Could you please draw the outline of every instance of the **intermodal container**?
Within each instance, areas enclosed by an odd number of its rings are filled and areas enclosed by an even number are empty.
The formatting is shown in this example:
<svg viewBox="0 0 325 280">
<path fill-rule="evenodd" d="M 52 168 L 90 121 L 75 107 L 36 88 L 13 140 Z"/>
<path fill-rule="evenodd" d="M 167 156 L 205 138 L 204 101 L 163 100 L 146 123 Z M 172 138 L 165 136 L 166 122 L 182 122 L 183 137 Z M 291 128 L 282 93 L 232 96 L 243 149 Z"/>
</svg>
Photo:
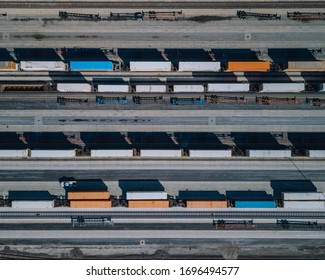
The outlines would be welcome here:
<svg viewBox="0 0 325 280">
<path fill-rule="evenodd" d="M 325 83 L 323 83 L 319 85 L 318 90 L 320 92 L 325 92 Z"/>
<path fill-rule="evenodd" d="M 113 65 L 112 61 L 70 61 L 70 70 L 73 71 L 112 71 L 113 69 Z"/>
<path fill-rule="evenodd" d="M 90 85 L 87 83 L 58 83 L 57 86 L 57 90 L 61 92 L 91 92 L 91 85 Z"/>
<path fill-rule="evenodd" d="M 129 150 L 91 150 L 91 157 L 132 157 L 133 155 L 133 150 L 131 149 L 127 149 Z"/>
<path fill-rule="evenodd" d="M 325 61 L 289 61 L 288 64 L 286 71 L 324 71 L 325 69 Z"/>
<path fill-rule="evenodd" d="M 325 201 L 283 201 L 283 208 L 287 208 L 304 209 L 325 209 Z"/>
<path fill-rule="evenodd" d="M 167 86 L 165 85 L 136 85 L 136 92 L 139 93 L 166 93 L 167 91 Z"/>
<path fill-rule="evenodd" d="M 282 193 L 282 196 L 283 200 L 290 201 L 288 200 L 299 201 L 318 201 L 320 200 L 325 201 L 325 193 L 321 192 L 292 192 L 288 193 Z"/>
<path fill-rule="evenodd" d="M 67 66 L 64 62 L 60 61 L 21 61 L 20 64 L 20 69 L 24 71 L 65 71 L 67 70 Z"/>
<path fill-rule="evenodd" d="M 129 201 L 128 202 L 128 207 L 131 208 L 168 208 L 169 206 L 169 200 L 131 200 Z"/>
<path fill-rule="evenodd" d="M 12 208 L 27 209 L 44 209 L 53 208 L 54 206 L 54 201 L 52 200 L 46 201 L 48 200 L 13 200 L 12 203 Z"/>
<path fill-rule="evenodd" d="M 187 200 L 186 203 L 186 207 L 189 208 L 226 208 L 228 207 L 227 202 L 226 200 L 220 200 L 222 201 L 214 200 Z"/>
<path fill-rule="evenodd" d="M 142 191 L 136 191 L 132 192 L 127 192 L 126 195 L 126 199 L 129 200 L 167 200 L 167 194 L 166 192 L 156 191 L 150 191 L 146 192 Z"/>
<path fill-rule="evenodd" d="M 325 157 L 325 150 L 309 150 L 309 157 L 313 157 L 313 158 L 317 157 L 315 158 L 321 157 Z"/>
<path fill-rule="evenodd" d="M 35 158 L 36 157 L 40 157 L 44 158 L 44 157 L 63 158 L 69 158 L 74 157 L 76 153 L 75 150 L 31 150 L 31 154 L 30 156 Z"/>
<path fill-rule="evenodd" d="M 138 61 L 131 61 L 130 64 L 130 71 L 145 71 L 152 72 L 150 71 L 157 72 L 168 72 L 172 71 L 172 66 L 171 62 L 167 61 L 154 61 L 150 62 Z"/>
<path fill-rule="evenodd" d="M 235 201 L 235 207 L 238 208 L 276 208 L 276 203 L 273 201 Z"/>
<path fill-rule="evenodd" d="M 244 62 L 228 62 L 227 67 L 227 71 L 230 72 L 241 72 L 260 71 L 270 71 L 270 62 L 266 61 L 247 62 L 243 61 Z"/>
<path fill-rule="evenodd" d="M 282 158 L 291 157 L 291 151 L 289 150 L 248 150 L 246 153 L 247 156 L 252 157 L 277 157 Z"/>
<path fill-rule="evenodd" d="M 68 192 L 68 199 L 71 200 L 102 200 L 109 199 L 110 197 L 110 192 L 108 191 L 74 191 L 72 192 Z"/>
<path fill-rule="evenodd" d="M 199 157 L 212 158 L 216 157 L 218 158 L 231 157 L 232 155 L 232 151 L 230 150 L 192 150 L 192 149 L 189 151 L 190 157 Z"/>
<path fill-rule="evenodd" d="M 305 84 L 303 83 L 263 83 L 260 87 L 260 92 L 300 92 L 305 90 Z"/>
<path fill-rule="evenodd" d="M 247 83 L 209 83 L 207 86 L 207 91 L 210 92 L 249 92 L 250 90 L 250 85 Z"/>
<path fill-rule="evenodd" d="M 17 71 L 18 69 L 18 67 L 16 63 L 12 61 L 0 61 L 0 71 Z"/>
<path fill-rule="evenodd" d="M 112 85 L 98 85 L 98 92 L 102 92 L 117 93 L 128 93 L 129 91 L 129 86 L 127 85 L 119 85 L 116 84 Z"/>
<path fill-rule="evenodd" d="M 0 150 L 0 157 L 27 157 L 28 155 L 28 150 L 26 149 L 22 150 Z"/>
<path fill-rule="evenodd" d="M 202 85 L 174 85 L 173 88 L 175 93 L 186 92 L 204 92 L 204 86 Z"/>
<path fill-rule="evenodd" d="M 176 150 L 147 150 L 141 149 L 141 157 L 181 157 L 182 155 L 182 153 L 180 149 Z"/>
<path fill-rule="evenodd" d="M 179 66 L 178 71 L 183 72 L 188 71 L 192 72 L 199 71 L 208 71 L 206 72 L 215 71 L 220 71 L 221 67 L 220 62 L 213 62 L 215 61 L 207 62 L 201 62 L 197 61 L 199 62 L 179 62 Z"/>
<path fill-rule="evenodd" d="M 70 202 L 70 208 L 110 208 L 111 206 L 111 201 L 109 200 L 73 200 L 71 201 Z"/>
</svg>

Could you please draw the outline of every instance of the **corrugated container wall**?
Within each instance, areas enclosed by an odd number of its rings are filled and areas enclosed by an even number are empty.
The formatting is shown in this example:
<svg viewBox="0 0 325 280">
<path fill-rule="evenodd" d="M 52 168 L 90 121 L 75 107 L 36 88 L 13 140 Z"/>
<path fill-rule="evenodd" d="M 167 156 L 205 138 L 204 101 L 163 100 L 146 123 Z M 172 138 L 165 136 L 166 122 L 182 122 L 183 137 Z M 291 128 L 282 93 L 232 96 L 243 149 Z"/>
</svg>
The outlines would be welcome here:
<svg viewBox="0 0 325 280">
<path fill-rule="evenodd" d="M 205 200 L 187 200 L 186 202 L 187 208 L 227 208 L 227 201 L 223 201 Z"/>
<path fill-rule="evenodd" d="M 179 148 L 179 150 L 145 150 L 141 149 L 141 157 L 180 157 L 182 156 L 182 152 Z"/>
<path fill-rule="evenodd" d="M 113 69 L 113 65 L 112 61 L 70 61 L 70 70 L 73 71 L 112 71 Z"/>
<path fill-rule="evenodd" d="M 210 82 L 207 86 L 207 91 L 210 92 L 246 92 L 250 91 L 250 85 L 247 83 L 232 83 L 210 84 Z"/>
<path fill-rule="evenodd" d="M 91 85 L 90 85 L 86 83 L 76 83 L 78 84 L 72 83 L 58 83 L 57 86 L 57 90 L 61 92 L 91 92 Z"/>
<path fill-rule="evenodd" d="M 165 192 L 156 191 L 148 192 L 139 191 L 137 192 L 127 192 L 126 195 L 126 200 L 166 200 L 167 198 L 167 193 Z"/>
<path fill-rule="evenodd" d="M 143 92 L 144 93 L 148 92 L 149 93 L 163 93 L 167 92 L 167 86 L 165 85 L 136 85 L 136 92 L 139 93 Z"/>
<path fill-rule="evenodd" d="M 37 201 L 20 200 L 12 201 L 12 208 L 18 208 L 23 209 L 27 208 L 32 209 L 30 208 L 37 209 L 44 209 L 53 208 L 54 206 L 54 201 L 41 201 L 43 200 Z"/>
<path fill-rule="evenodd" d="M 66 71 L 67 69 L 67 67 L 65 63 L 61 61 L 22 61 L 21 60 L 20 65 L 21 70 L 26 71 Z"/>
<path fill-rule="evenodd" d="M 110 208 L 111 206 L 111 201 L 109 200 L 73 200 L 71 201 L 70 202 L 70 208 Z"/>
<path fill-rule="evenodd" d="M 283 200 L 298 200 L 302 201 L 315 200 L 321 200 L 325 201 L 325 193 L 319 192 L 291 192 L 289 193 L 282 193 L 282 196 Z"/>
<path fill-rule="evenodd" d="M 68 200 L 102 200 L 109 199 L 110 197 L 110 192 L 108 191 L 76 191 L 72 192 L 68 192 Z"/>
<path fill-rule="evenodd" d="M 283 201 L 283 208 L 288 208 L 305 209 L 324 209 L 325 207 L 325 202 L 323 201 Z"/>
<path fill-rule="evenodd" d="M 27 157 L 28 155 L 28 150 L 24 149 L 25 150 L 0 150 L 0 157 Z"/>
<path fill-rule="evenodd" d="M 130 150 L 91 150 L 91 157 L 132 157 L 133 155 L 133 151 L 132 149 Z"/>
<path fill-rule="evenodd" d="M 198 71 L 220 71 L 221 67 L 220 62 L 216 62 L 212 61 L 210 62 L 179 62 L 179 67 L 178 71 L 182 72 L 185 71 L 189 71 L 193 72 Z"/>
<path fill-rule="evenodd" d="M 230 157 L 232 156 L 232 151 L 230 150 L 192 150 L 191 148 L 190 153 L 190 157 L 200 157 L 211 158 L 215 157 L 219 158 Z"/>
<path fill-rule="evenodd" d="M 172 66 L 171 62 L 167 61 L 154 61 L 150 62 L 136 61 L 130 61 L 130 71 L 146 71 L 167 72 L 172 71 Z"/>
<path fill-rule="evenodd" d="M 325 157 L 325 150 L 309 150 L 309 157 Z"/>
<path fill-rule="evenodd" d="M 169 200 L 131 200 L 129 201 L 128 202 L 128 207 L 131 208 L 168 208 L 169 206 Z"/>
<path fill-rule="evenodd" d="M 260 92 L 300 92 L 305 90 L 305 86 L 304 83 L 263 83 Z"/>
<path fill-rule="evenodd" d="M 227 69 L 227 71 L 232 72 L 237 72 L 256 71 L 270 71 L 270 62 L 266 61 L 260 61 L 248 62 L 244 61 L 242 62 L 228 62 Z"/>
<path fill-rule="evenodd" d="M 291 157 L 291 151 L 289 150 L 248 150 L 247 152 L 247 156 L 252 157 L 281 157 L 279 158 L 287 157 Z"/>
<path fill-rule="evenodd" d="M 11 61 L 0 61 L 0 71 L 16 71 L 18 70 L 18 66 L 15 62 Z"/>
<path fill-rule="evenodd" d="M 61 158 L 65 157 L 70 158 L 75 156 L 75 150 L 31 150 L 31 157 L 50 157 Z"/>
<path fill-rule="evenodd" d="M 180 92 L 204 92 L 204 86 L 202 85 L 174 85 L 173 88 L 175 93 Z"/>
<path fill-rule="evenodd" d="M 273 201 L 235 201 L 235 207 L 238 208 L 274 208 L 276 207 L 276 203 Z"/>
<path fill-rule="evenodd" d="M 98 92 L 105 92 L 122 93 L 128 93 L 129 91 L 129 86 L 127 85 L 98 85 Z"/>
<path fill-rule="evenodd" d="M 288 69 L 287 67 L 286 71 L 324 71 L 325 69 L 325 62 L 323 61 L 289 61 L 288 64 Z"/>
</svg>

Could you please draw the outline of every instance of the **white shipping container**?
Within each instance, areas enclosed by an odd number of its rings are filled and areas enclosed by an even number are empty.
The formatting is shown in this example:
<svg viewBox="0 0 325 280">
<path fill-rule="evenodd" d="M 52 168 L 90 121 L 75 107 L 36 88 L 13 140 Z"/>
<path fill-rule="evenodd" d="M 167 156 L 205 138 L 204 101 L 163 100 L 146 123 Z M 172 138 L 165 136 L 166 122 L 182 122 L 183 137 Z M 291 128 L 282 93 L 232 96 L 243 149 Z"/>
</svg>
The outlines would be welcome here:
<svg viewBox="0 0 325 280">
<path fill-rule="evenodd" d="M 127 192 L 126 195 L 126 200 L 166 200 L 167 198 L 167 193 L 165 192 L 155 191 L 147 192 L 139 191 L 135 191 L 133 192 Z"/>
<path fill-rule="evenodd" d="M 182 152 L 180 149 L 176 150 L 142 150 L 141 148 L 141 157 L 180 157 L 182 156 Z"/>
<path fill-rule="evenodd" d="M 57 86 L 57 90 L 61 92 L 91 92 L 91 87 L 89 84 L 85 83 L 58 83 Z"/>
<path fill-rule="evenodd" d="M 209 62 L 179 62 L 179 67 L 178 71 L 182 72 L 183 71 L 220 71 L 221 67 L 220 62 L 216 62 L 213 61 Z"/>
<path fill-rule="evenodd" d="M 283 201 L 283 208 L 288 208 L 305 209 L 324 209 L 325 207 L 325 202 L 323 201 Z"/>
<path fill-rule="evenodd" d="M 122 93 L 128 93 L 129 91 L 129 86 L 127 85 L 98 85 L 98 92 L 105 92 Z"/>
<path fill-rule="evenodd" d="M 287 157 L 291 157 L 291 151 L 289 150 L 248 150 L 247 152 L 247 156 L 252 157 L 277 157 L 282 158 Z"/>
<path fill-rule="evenodd" d="M 325 150 L 309 150 L 309 157 L 314 157 L 318 158 L 321 157 L 325 157 Z"/>
<path fill-rule="evenodd" d="M 153 93 L 163 93 L 167 92 L 167 86 L 165 85 L 136 85 L 136 92 L 139 93 L 143 92 L 146 93 L 146 92 Z"/>
<path fill-rule="evenodd" d="M 209 83 L 207 87 L 207 91 L 210 92 L 249 92 L 250 90 L 250 85 L 247 83 L 215 83 L 211 84 Z"/>
<path fill-rule="evenodd" d="M 28 150 L 24 149 L 25 150 L 0 150 L 0 157 L 27 157 L 28 155 Z"/>
<path fill-rule="evenodd" d="M 21 200 L 13 200 L 12 203 L 12 208 L 27 209 L 32 209 L 30 208 L 37 209 L 54 208 L 54 201 L 52 200 L 45 201 L 43 200 Z"/>
<path fill-rule="evenodd" d="M 262 90 L 261 88 L 260 92 L 299 92 L 304 91 L 305 87 L 304 83 L 263 83 L 262 86 Z"/>
<path fill-rule="evenodd" d="M 323 61 L 289 61 L 288 64 L 288 69 L 287 67 L 286 71 L 302 71 L 306 70 L 306 71 L 310 70 L 317 71 L 324 71 L 325 69 L 325 62 Z"/>
<path fill-rule="evenodd" d="M 213 158 L 215 157 L 220 158 L 231 157 L 232 155 L 232 151 L 230 150 L 190 150 L 189 153 L 190 153 L 190 157 L 198 157 Z"/>
<path fill-rule="evenodd" d="M 303 201 L 314 201 L 321 200 L 325 201 L 325 193 L 319 192 L 291 192 L 287 193 L 282 193 L 282 196 L 284 200 Z"/>
<path fill-rule="evenodd" d="M 91 157 L 132 157 L 133 155 L 133 151 L 132 149 L 126 150 L 128 149 L 122 150 L 115 150 L 111 149 L 113 150 L 91 150 Z"/>
<path fill-rule="evenodd" d="M 146 71 L 167 72 L 172 71 L 172 66 L 171 62 L 167 61 L 149 61 L 151 62 L 145 61 L 146 62 L 140 61 L 131 61 L 130 64 L 130 71 Z"/>
<path fill-rule="evenodd" d="M 180 92 L 204 92 L 204 86 L 202 85 L 175 85 L 173 86 L 174 90 L 175 93 Z"/>
<path fill-rule="evenodd" d="M 42 157 L 42 158 L 46 157 L 63 158 L 67 157 L 68 158 L 75 157 L 75 150 L 31 150 L 31 157 L 35 157 L 34 158 L 38 157 Z"/>
<path fill-rule="evenodd" d="M 21 60 L 20 65 L 21 70 L 26 71 L 66 71 L 67 67 L 65 63 L 61 61 L 22 61 Z"/>
</svg>

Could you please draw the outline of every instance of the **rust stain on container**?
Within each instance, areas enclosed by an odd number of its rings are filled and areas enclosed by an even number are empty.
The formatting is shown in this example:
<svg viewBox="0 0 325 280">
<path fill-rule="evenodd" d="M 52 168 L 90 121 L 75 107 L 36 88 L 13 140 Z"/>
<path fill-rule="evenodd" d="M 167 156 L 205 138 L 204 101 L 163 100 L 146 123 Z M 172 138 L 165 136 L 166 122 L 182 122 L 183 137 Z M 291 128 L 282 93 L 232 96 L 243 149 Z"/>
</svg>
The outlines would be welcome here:
<svg viewBox="0 0 325 280">
<path fill-rule="evenodd" d="M 13 71 L 17 70 L 17 64 L 15 62 L 11 61 L 0 61 L 0 71 Z"/>
</svg>

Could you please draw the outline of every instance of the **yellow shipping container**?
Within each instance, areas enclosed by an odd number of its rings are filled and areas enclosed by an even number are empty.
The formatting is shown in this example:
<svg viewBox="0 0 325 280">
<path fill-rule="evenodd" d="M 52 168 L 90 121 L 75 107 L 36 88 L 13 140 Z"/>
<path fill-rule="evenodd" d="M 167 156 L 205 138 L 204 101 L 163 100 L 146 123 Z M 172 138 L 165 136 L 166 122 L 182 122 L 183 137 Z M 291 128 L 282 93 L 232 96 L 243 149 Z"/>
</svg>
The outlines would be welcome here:
<svg viewBox="0 0 325 280">
<path fill-rule="evenodd" d="M 270 62 L 266 61 L 257 61 L 251 62 L 244 61 L 240 62 L 228 62 L 227 72 L 239 72 L 258 71 L 270 71 Z"/>
<path fill-rule="evenodd" d="M 17 64 L 15 62 L 11 61 L 0 61 L 0 71 L 16 71 L 17 69 Z"/>
<path fill-rule="evenodd" d="M 129 200 L 128 203 L 128 207 L 131 208 L 168 208 L 169 206 L 169 200 Z"/>
<path fill-rule="evenodd" d="M 187 203 L 187 208 L 227 208 L 227 202 L 225 199 L 224 201 L 220 200 L 188 200 Z"/>
<path fill-rule="evenodd" d="M 75 191 L 73 192 L 68 192 L 68 200 L 98 200 L 109 199 L 110 197 L 110 192 L 108 191 L 96 191 L 98 192 L 92 191 Z"/>
<path fill-rule="evenodd" d="M 109 200 L 73 200 L 71 201 L 70 202 L 70 208 L 110 208 L 111 206 L 111 201 Z"/>
</svg>

